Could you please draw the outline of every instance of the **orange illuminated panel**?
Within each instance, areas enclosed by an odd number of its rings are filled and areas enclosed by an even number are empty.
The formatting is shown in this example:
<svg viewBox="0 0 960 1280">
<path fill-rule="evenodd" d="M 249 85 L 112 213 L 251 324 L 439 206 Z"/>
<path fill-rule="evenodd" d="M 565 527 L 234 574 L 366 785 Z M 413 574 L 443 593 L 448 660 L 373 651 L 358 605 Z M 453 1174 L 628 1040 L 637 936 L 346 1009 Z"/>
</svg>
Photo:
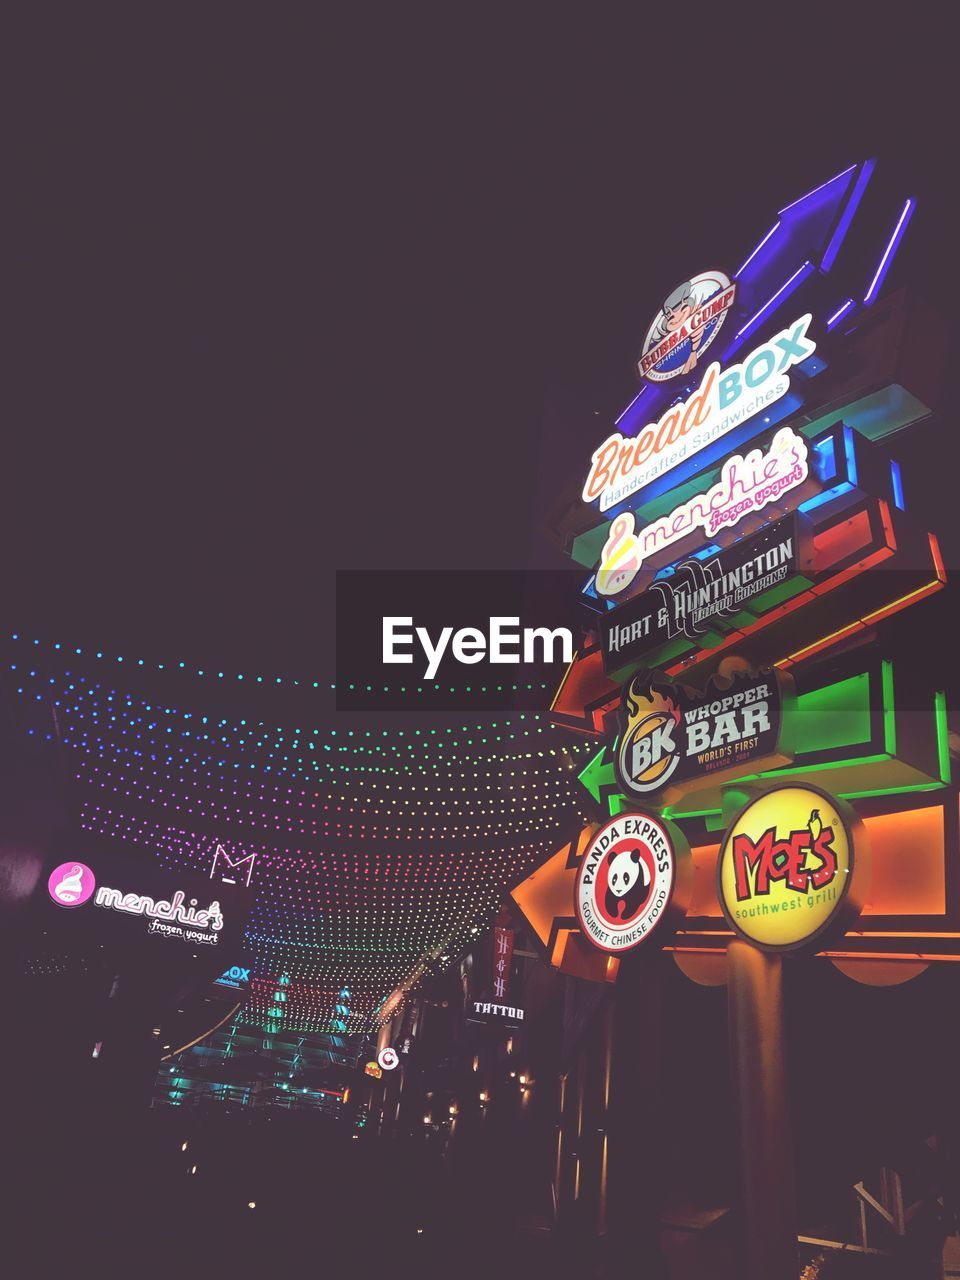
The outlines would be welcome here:
<svg viewBox="0 0 960 1280">
<path fill-rule="evenodd" d="M 576 654 L 564 675 L 550 708 L 551 720 L 557 725 L 592 736 L 598 736 L 602 731 L 604 713 L 619 700 L 620 688 L 604 674 L 601 649 L 597 648 Z"/>
<path fill-rule="evenodd" d="M 592 981 L 615 983 L 621 961 L 617 957 L 608 955 L 593 947 L 579 931 L 560 930 L 555 956 L 550 960 L 562 973 Z"/>
<path fill-rule="evenodd" d="M 945 889 L 945 839 L 944 812 L 941 807 L 932 806 L 862 819 L 870 841 L 872 861 L 872 880 L 867 902 L 863 908 L 862 915 L 944 915 L 946 910 Z"/>
<path fill-rule="evenodd" d="M 574 887 L 576 879 L 576 867 L 568 866 L 572 846 L 568 843 L 510 892 L 511 896 L 544 946 L 549 946 L 555 920 L 570 918 L 574 924 Z M 591 828 L 585 828 L 577 839 L 581 842 L 590 834 Z"/>
<path fill-rule="evenodd" d="M 688 917 L 709 917 L 722 918 L 722 913 L 716 892 L 716 864 L 720 846 L 717 844 L 691 848 L 691 857 L 693 865 L 693 881 L 690 906 L 687 913 Z"/>
</svg>

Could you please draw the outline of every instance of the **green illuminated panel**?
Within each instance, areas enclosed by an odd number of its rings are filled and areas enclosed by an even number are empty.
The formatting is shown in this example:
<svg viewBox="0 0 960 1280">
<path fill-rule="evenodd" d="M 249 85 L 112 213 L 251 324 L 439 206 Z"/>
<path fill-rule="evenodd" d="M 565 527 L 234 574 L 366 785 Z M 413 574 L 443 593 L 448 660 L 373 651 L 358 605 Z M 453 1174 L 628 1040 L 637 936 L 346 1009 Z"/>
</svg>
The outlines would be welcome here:
<svg viewBox="0 0 960 1280">
<path fill-rule="evenodd" d="M 867 671 L 798 696 L 797 713 L 794 730 L 795 755 L 805 755 L 819 751 L 871 742 L 870 706 L 870 677 Z"/>
</svg>

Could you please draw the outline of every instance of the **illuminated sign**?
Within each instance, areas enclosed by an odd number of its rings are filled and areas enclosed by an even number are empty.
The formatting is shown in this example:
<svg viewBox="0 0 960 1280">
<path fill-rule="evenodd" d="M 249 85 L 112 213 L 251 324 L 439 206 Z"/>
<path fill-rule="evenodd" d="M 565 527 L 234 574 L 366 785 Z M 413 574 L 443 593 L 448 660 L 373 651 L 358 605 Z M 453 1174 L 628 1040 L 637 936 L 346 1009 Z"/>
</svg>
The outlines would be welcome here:
<svg viewBox="0 0 960 1280">
<path fill-rule="evenodd" d="M 620 717 L 620 734 L 614 757 L 615 775 L 623 795 L 671 803 L 709 778 L 712 782 L 790 763 L 793 757 L 784 740 L 785 713 L 795 700 L 790 679 L 774 672 L 761 673 L 741 672 L 726 680 L 714 676 L 704 693 L 691 692 L 678 685 L 661 682 L 647 670 L 636 674 L 624 691 Z"/>
<path fill-rule="evenodd" d="M 394 1048 L 387 1046 L 380 1050 L 377 1057 L 377 1062 L 382 1070 L 392 1070 L 397 1067 L 399 1060 L 397 1052 Z"/>
<path fill-rule="evenodd" d="M 717 335 L 735 298 L 736 287 L 724 273 L 710 270 L 693 277 L 679 286 L 667 297 L 646 334 L 637 368 L 639 375 L 653 381 L 665 381 L 691 372 Z"/>
<path fill-rule="evenodd" d="M 216 984 L 241 989 L 250 981 L 250 968 L 236 965 L 228 969 L 216 980 Z"/>
<path fill-rule="evenodd" d="M 513 948 L 513 930 L 498 925 L 493 932 L 492 976 L 493 984 L 493 993 L 499 1000 L 503 1000 L 508 994 Z"/>
<path fill-rule="evenodd" d="M 381 1079 L 383 1073 L 379 1064 L 373 1060 L 365 1064 L 364 1071 L 366 1075 L 376 1079 Z"/>
<path fill-rule="evenodd" d="M 667 919 L 686 909 L 689 884 L 689 850 L 681 833 L 671 823 L 644 812 L 620 815 L 596 832 L 584 853 L 577 876 L 575 892 L 576 917 L 585 936 L 596 949 L 618 955 L 639 946 Z"/>
<path fill-rule="evenodd" d="M 737 454 L 726 460 L 716 483 L 707 491 L 679 504 L 670 514 L 657 518 L 636 533 L 633 512 L 619 514 L 611 524 L 596 577 L 596 590 L 603 596 L 616 596 L 628 588 L 648 558 L 698 532 L 708 541 L 722 531 L 733 528 L 744 518 L 761 510 L 804 482 L 809 474 L 806 441 L 787 426 L 776 432 L 769 450 L 753 449 L 744 456 Z"/>
<path fill-rule="evenodd" d="M 70 908 L 82 906 L 92 895 L 96 886 L 94 873 L 86 864 L 70 861 L 55 868 L 48 879 L 48 891 L 51 898 L 57 905 Z"/>
<path fill-rule="evenodd" d="M 519 1007 L 487 1001 L 472 1001 L 473 1011 L 468 1016 L 468 1021 L 485 1022 L 502 1022 L 506 1024 L 515 1024 L 524 1019 L 524 1010 Z"/>
<path fill-rule="evenodd" d="M 815 787 L 788 784 L 776 786 L 750 801 L 740 812 L 726 833 L 718 861 L 718 894 L 726 919 L 740 936 L 767 950 L 790 950 L 813 941 L 833 924 L 847 923 L 860 910 L 851 893 L 856 862 L 862 862 L 866 851 L 863 831 L 855 814 L 845 804 Z M 861 898 L 865 867 L 860 867 L 857 891 Z"/>
<path fill-rule="evenodd" d="M 251 853 L 234 860 L 224 848 L 222 844 L 218 843 L 215 848 L 210 875 L 211 880 L 217 874 L 218 864 L 222 859 L 223 865 L 220 869 L 220 877 L 225 883 L 232 884 L 238 883 L 232 874 L 239 868 L 245 868 L 245 872 L 241 874 L 244 884 L 249 887 L 256 854 Z M 232 875 L 227 875 L 228 870 Z"/>
<path fill-rule="evenodd" d="M 812 538 L 807 538 L 802 552 L 798 517 L 794 514 L 769 526 L 755 537 L 744 539 L 708 558 L 692 558 L 680 563 L 670 575 L 656 580 L 648 590 L 600 618 L 601 643 L 605 671 L 615 671 L 639 660 L 679 635 L 696 642 L 708 631 L 741 614 L 750 601 L 796 577 L 804 569 L 812 551 Z"/>
<path fill-rule="evenodd" d="M 785 720 L 795 698 L 791 679 L 776 672 L 762 673 L 741 672 L 727 680 L 715 676 L 703 692 L 689 692 L 680 685 L 662 684 L 646 670 L 634 676 L 623 692 L 620 723 L 621 731 L 613 763 L 623 795 L 672 803 L 708 780 L 712 782 L 790 763 L 794 757 L 785 740 Z"/>
<path fill-rule="evenodd" d="M 178 889 L 169 900 L 158 900 L 149 896 L 120 890 L 103 885 L 96 887 L 94 874 L 87 865 L 77 862 L 68 862 L 56 868 L 48 879 L 48 892 L 55 905 L 71 908 L 81 906 L 92 899 L 94 906 L 148 919 L 147 933 L 166 937 L 175 937 L 188 942 L 216 945 L 224 923 L 219 901 L 214 899 L 207 908 L 198 908 L 198 899 L 192 898 L 185 906 L 186 894 Z"/>
<path fill-rule="evenodd" d="M 806 333 L 813 316 L 806 314 L 750 353 L 745 359 L 722 370 L 718 362 L 709 365 L 698 388 L 689 398 L 670 407 L 656 422 L 649 423 L 633 438 L 614 432 L 593 454 L 591 470 L 581 493 L 585 502 L 598 502 L 602 512 L 620 503 L 784 397 L 791 386 L 786 373 L 814 353 L 816 346 Z"/>
</svg>

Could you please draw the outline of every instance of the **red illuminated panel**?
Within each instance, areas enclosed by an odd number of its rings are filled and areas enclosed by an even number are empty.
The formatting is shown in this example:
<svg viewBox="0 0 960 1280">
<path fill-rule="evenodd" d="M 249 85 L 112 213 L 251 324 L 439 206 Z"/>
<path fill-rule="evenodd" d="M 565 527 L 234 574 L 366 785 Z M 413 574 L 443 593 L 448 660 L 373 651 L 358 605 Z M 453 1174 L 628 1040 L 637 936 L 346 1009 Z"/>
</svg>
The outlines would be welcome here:
<svg viewBox="0 0 960 1280">
<path fill-rule="evenodd" d="M 825 570 L 854 554 L 860 548 L 870 544 L 873 539 L 869 511 L 863 508 L 851 518 L 840 522 L 816 532 L 814 536 L 814 546 L 815 564 L 817 570 Z"/>
</svg>

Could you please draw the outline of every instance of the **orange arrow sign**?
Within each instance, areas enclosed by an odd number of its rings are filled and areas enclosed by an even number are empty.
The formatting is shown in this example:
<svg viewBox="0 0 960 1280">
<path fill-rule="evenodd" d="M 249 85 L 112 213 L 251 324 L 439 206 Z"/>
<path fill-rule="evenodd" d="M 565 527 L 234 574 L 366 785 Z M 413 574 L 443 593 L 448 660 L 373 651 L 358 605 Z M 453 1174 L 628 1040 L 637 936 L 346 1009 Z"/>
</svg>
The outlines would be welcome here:
<svg viewBox="0 0 960 1280">
<path fill-rule="evenodd" d="M 604 674 L 601 649 L 594 643 L 577 652 L 567 669 L 551 705 L 549 718 L 553 724 L 595 737 L 602 736 L 605 716 L 619 705 L 622 688 Z"/>
<path fill-rule="evenodd" d="M 579 864 L 588 844 L 598 828 L 595 824 L 583 828 L 574 840 L 567 843 L 535 871 L 511 891 L 511 897 L 527 923 L 546 951 L 548 962 L 562 972 L 596 981 L 614 981 L 619 968 L 619 959 L 594 949 L 584 940 L 574 913 L 574 892 Z"/>
</svg>

